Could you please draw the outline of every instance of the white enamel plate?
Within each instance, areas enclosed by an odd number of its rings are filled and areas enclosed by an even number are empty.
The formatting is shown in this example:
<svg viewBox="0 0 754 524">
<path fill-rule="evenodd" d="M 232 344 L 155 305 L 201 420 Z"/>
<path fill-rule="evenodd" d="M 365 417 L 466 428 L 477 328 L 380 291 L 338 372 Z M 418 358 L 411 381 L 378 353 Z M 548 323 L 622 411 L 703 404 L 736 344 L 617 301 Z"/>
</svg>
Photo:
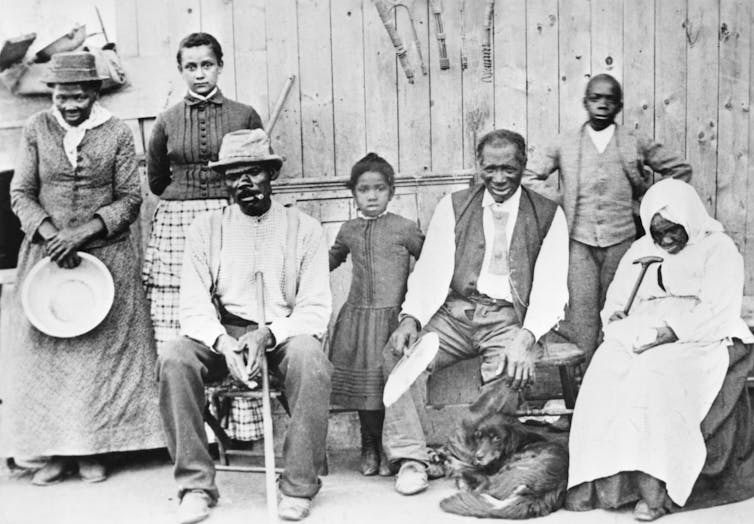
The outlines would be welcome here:
<svg viewBox="0 0 754 524">
<path fill-rule="evenodd" d="M 112 277 L 106 266 L 97 258 L 89 253 L 78 252 L 82 263 L 74 269 L 61 268 L 48 257 L 43 258 L 31 270 L 22 284 L 21 293 L 22 306 L 28 319 L 34 327 L 48 335 L 60 338 L 71 338 L 87 333 L 101 323 L 107 315 L 112 305 L 114 297 L 114 285 Z"/>
<path fill-rule="evenodd" d="M 435 357 L 439 349 L 439 336 L 435 333 L 430 332 L 425 334 L 416 341 L 407 352 L 408 356 L 402 357 L 393 369 L 386 382 L 383 394 L 383 402 L 386 407 L 391 405 L 407 391 L 420 375 L 424 372 Z"/>
</svg>

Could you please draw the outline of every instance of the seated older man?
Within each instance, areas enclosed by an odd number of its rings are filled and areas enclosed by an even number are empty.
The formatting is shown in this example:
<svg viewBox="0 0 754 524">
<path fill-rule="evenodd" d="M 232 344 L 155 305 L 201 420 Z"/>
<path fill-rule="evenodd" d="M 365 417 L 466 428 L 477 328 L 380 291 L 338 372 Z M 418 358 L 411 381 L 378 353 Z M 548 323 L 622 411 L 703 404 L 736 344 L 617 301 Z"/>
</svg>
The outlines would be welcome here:
<svg viewBox="0 0 754 524">
<path fill-rule="evenodd" d="M 180 314 L 183 337 L 164 347 L 160 354 L 160 407 L 169 450 L 175 462 L 175 475 L 181 499 L 179 518 L 181 523 L 198 522 L 206 517 L 220 495 L 215 483 L 215 465 L 209 454 L 202 415 L 205 404 L 204 384 L 230 374 L 243 383 L 251 378 L 246 372 L 247 361 L 256 362 L 265 351 L 271 367 L 284 377 L 284 385 L 292 415 L 284 446 L 285 469 L 280 480 L 279 516 L 292 521 L 307 517 L 312 499 L 321 486 L 317 473 L 324 463 L 332 367 L 322 350 L 320 338 L 325 333 L 331 311 L 327 246 L 321 227 L 313 218 L 271 200 L 271 184 L 282 164 L 282 159 L 273 153 L 264 130 L 238 130 L 224 136 L 218 161 L 209 165 L 222 173 L 234 203 L 223 210 L 212 211 L 197 218 L 188 232 L 181 284 Z M 254 294 L 255 273 L 263 272 L 265 296 L 264 311 L 268 324 L 259 326 L 260 310 Z"/>
<path fill-rule="evenodd" d="M 506 130 L 496 130 L 482 137 L 477 147 L 478 173 L 483 183 L 444 197 L 438 204 L 429 226 L 423 251 L 408 281 L 408 291 L 402 307 L 401 320 L 385 350 L 385 370 L 390 371 L 421 331 L 438 333 L 441 348 L 429 367 L 430 372 L 464 359 L 482 356 L 482 378 L 487 383 L 503 373 L 504 378 L 486 386 L 517 390 L 532 381 L 534 363 L 538 354 L 536 342 L 562 318 L 567 300 L 568 236 L 564 213 L 555 203 L 520 186 L 527 160 L 525 141 L 519 134 Z M 384 447 L 389 460 L 400 465 L 395 487 L 400 494 L 410 495 L 428 488 L 426 467 L 428 462 L 426 443 L 413 395 L 409 391 L 387 408 L 383 433 Z M 505 408 L 511 409 L 518 395 L 511 395 Z"/>
</svg>

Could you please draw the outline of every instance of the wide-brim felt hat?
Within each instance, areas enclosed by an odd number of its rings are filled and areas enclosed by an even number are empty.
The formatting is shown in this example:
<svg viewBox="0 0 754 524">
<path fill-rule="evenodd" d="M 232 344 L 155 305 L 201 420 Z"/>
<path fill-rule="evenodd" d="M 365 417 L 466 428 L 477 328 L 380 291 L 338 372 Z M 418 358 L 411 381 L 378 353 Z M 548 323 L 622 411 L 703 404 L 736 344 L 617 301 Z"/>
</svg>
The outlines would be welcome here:
<svg viewBox="0 0 754 524">
<path fill-rule="evenodd" d="M 277 177 L 278 172 L 283 163 L 283 158 L 273 152 L 268 135 L 261 129 L 243 129 L 227 133 L 223 138 L 218 155 L 218 160 L 214 162 L 209 162 L 209 167 L 222 172 L 229 168 L 252 164 L 265 163 L 273 164 L 276 169 L 272 179 Z"/>
<path fill-rule="evenodd" d="M 78 252 L 81 262 L 76 268 L 70 269 L 60 267 L 48 257 L 43 258 L 33 266 L 21 285 L 21 303 L 26 316 L 32 325 L 40 331 L 50 336 L 61 338 L 70 338 L 85 334 L 93 329 L 103 321 L 111 309 L 114 298 L 114 282 L 106 265 L 96 257 L 88 253 Z"/>
<path fill-rule="evenodd" d="M 76 52 L 63 52 L 52 55 L 48 71 L 42 80 L 49 85 L 56 84 L 66 84 L 106 80 L 108 77 L 101 76 L 97 70 L 95 58 L 94 54 L 87 52 L 80 51 Z"/>
</svg>

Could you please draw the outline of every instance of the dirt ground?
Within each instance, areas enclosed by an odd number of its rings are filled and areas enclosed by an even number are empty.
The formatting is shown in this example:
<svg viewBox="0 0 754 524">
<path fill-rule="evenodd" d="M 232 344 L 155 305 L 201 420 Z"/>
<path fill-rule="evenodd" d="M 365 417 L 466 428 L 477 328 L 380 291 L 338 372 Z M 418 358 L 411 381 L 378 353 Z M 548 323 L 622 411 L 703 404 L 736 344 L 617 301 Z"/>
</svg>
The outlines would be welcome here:
<svg viewBox="0 0 754 524">
<path fill-rule="evenodd" d="M 110 460 L 110 478 L 101 484 L 86 484 L 75 478 L 50 487 L 36 487 L 29 484 L 30 476 L 11 473 L 4 465 L 0 471 L 0 524 L 171 524 L 175 522 L 176 502 L 171 466 L 165 452 L 161 450 L 116 456 Z M 410 497 L 399 496 L 393 489 L 393 479 L 362 476 L 355 471 L 358 461 L 357 451 L 351 450 L 330 456 L 331 474 L 323 479 L 323 488 L 315 500 L 312 515 L 305 522 L 312 524 L 348 523 L 353 524 L 386 523 L 399 524 L 479 522 L 474 519 L 453 516 L 440 511 L 438 501 L 453 492 L 453 486 L 445 480 L 433 481 L 428 492 Z M 218 482 L 222 497 L 207 524 L 245 524 L 266 522 L 264 474 L 219 472 Z M 737 504 L 664 517 L 661 523 L 733 524 L 754 522 L 754 499 Z M 537 521 L 552 524 L 604 524 L 633 522 L 630 511 L 616 512 L 597 511 L 574 513 L 562 510 Z"/>
</svg>

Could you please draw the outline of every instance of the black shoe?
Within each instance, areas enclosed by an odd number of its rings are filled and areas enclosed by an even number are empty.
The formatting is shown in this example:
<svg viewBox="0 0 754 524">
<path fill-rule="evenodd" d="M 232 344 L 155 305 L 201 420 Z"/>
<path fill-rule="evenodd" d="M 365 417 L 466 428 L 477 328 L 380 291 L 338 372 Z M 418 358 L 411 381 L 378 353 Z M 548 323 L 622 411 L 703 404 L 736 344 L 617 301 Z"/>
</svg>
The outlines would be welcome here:
<svg viewBox="0 0 754 524">
<path fill-rule="evenodd" d="M 360 469 L 361 474 L 365 476 L 373 476 L 378 473 L 380 466 L 379 452 L 376 445 L 373 444 L 366 447 L 362 447 Z"/>
</svg>

